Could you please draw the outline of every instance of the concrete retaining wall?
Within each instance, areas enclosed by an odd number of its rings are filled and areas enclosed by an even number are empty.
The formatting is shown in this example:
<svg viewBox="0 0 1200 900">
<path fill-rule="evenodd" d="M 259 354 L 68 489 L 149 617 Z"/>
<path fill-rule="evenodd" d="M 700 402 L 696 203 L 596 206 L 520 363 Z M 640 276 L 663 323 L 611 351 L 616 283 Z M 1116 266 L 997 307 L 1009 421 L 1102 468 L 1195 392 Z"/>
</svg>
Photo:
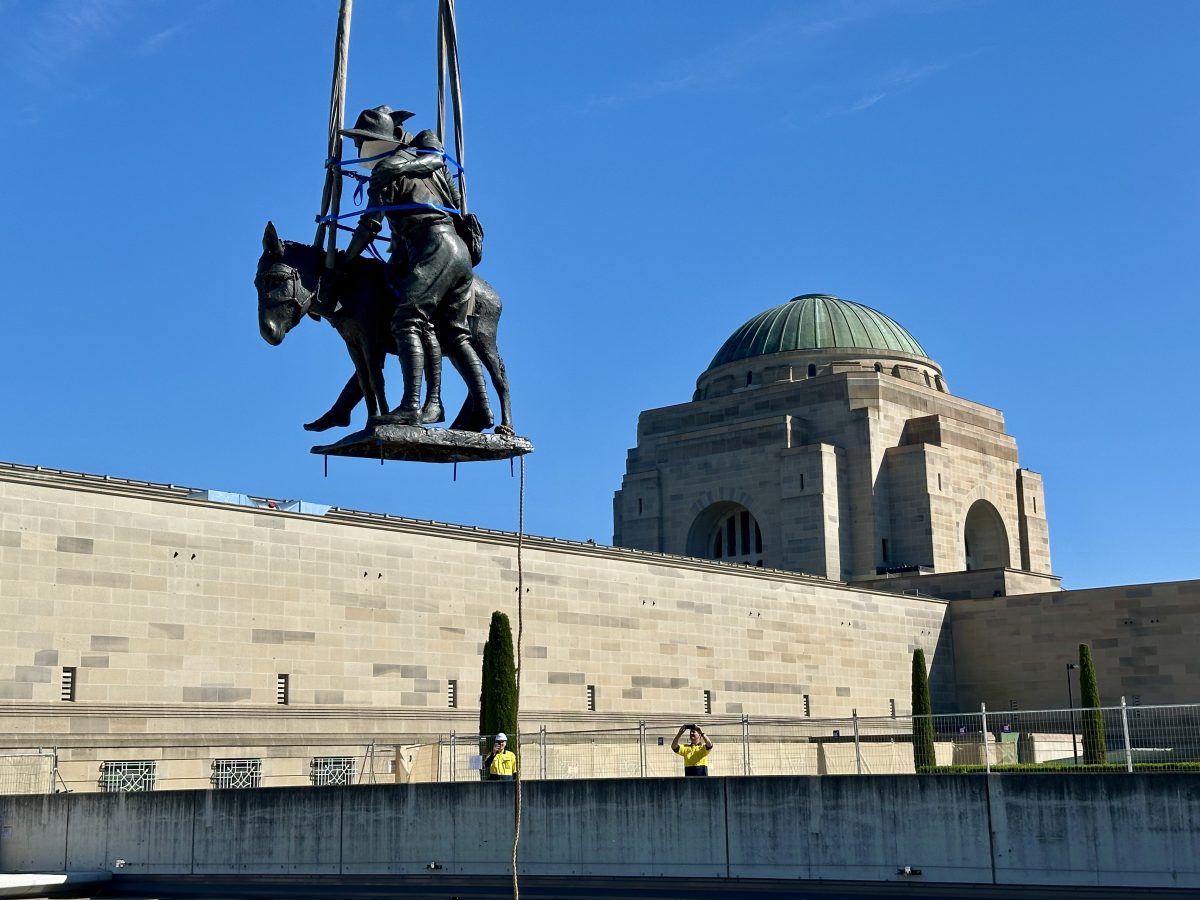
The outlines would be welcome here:
<svg viewBox="0 0 1200 900">
<path fill-rule="evenodd" d="M 1200 887 L 1200 775 L 1156 773 L 1143 775 L 1016 775 L 730 778 L 555 781 L 525 784 L 521 853 L 521 872 L 532 875 L 665 876 L 992 883 Z M 8 797 L 0 798 L 0 871 L 23 872 L 99 869 L 122 874 L 325 875 L 417 874 L 436 862 L 447 873 L 504 875 L 508 870 L 512 829 L 512 784 L 466 783 Z M 896 872 L 907 864 L 923 874 L 906 878 Z"/>
</svg>

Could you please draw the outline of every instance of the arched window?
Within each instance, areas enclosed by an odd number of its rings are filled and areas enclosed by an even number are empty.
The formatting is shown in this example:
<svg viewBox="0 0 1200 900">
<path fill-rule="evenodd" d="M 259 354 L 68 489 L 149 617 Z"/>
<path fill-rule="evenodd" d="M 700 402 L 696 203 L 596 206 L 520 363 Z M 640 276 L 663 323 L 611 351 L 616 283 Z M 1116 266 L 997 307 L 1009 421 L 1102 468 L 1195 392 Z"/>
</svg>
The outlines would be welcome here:
<svg viewBox="0 0 1200 900">
<path fill-rule="evenodd" d="M 1010 565 L 1009 548 L 1006 531 L 1002 517 L 991 503 L 985 500 L 977 500 L 968 510 L 964 528 L 965 568 L 969 570 L 1006 567 Z"/>
<path fill-rule="evenodd" d="M 689 532 L 688 555 L 756 566 L 764 566 L 764 546 L 761 528 L 751 512 L 739 504 L 727 501 L 712 505 L 698 516 Z"/>
<path fill-rule="evenodd" d="M 901 367 L 898 365 L 894 365 L 892 369 L 892 375 L 897 378 L 901 378 Z"/>
<path fill-rule="evenodd" d="M 883 370 L 882 363 L 876 362 L 874 365 L 874 372 L 882 374 Z"/>
<path fill-rule="evenodd" d="M 927 387 L 931 387 L 931 379 L 929 374 L 926 370 L 924 373 L 923 371 L 924 379 L 925 383 Z"/>
<path fill-rule="evenodd" d="M 809 364 L 807 368 L 807 377 L 815 377 L 817 373 L 817 369 L 815 364 Z"/>
<path fill-rule="evenodd" d="M 934 376 L 935 385 L 936 389 L 940 392 L 945 392 L 944 384 L 939 374 Z"/>
</svg>

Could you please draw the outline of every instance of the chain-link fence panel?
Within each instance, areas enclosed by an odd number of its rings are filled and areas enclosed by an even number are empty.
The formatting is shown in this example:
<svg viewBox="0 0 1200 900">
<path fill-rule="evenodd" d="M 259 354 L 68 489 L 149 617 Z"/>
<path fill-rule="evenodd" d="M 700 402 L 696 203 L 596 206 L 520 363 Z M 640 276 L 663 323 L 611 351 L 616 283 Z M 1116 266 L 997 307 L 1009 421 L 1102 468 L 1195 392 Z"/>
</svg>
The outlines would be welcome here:
<svg viewBox="0 0 1200 900">
<path fill-rule="evenodd" d="M 56 755 L 52 752 L 39 750 L 24 752 L 8 752 L 0 755 L 0 794 L 52 793 L 54 789 Z"/>
</svg>

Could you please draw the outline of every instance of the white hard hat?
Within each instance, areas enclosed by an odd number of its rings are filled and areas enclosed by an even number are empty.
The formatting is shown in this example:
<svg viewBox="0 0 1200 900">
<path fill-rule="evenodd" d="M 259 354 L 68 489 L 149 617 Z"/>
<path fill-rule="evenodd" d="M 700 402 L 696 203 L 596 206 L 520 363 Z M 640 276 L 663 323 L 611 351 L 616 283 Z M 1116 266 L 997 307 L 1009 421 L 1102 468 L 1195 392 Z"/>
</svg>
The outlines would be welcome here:
<svg viewBox="0 0 1200 900">
<path fill-rule="evenodd" d="M 506 733 L 500 732 L 495 737 L 495 741 L 507 741 L 508 739 Z"/>
</svg>

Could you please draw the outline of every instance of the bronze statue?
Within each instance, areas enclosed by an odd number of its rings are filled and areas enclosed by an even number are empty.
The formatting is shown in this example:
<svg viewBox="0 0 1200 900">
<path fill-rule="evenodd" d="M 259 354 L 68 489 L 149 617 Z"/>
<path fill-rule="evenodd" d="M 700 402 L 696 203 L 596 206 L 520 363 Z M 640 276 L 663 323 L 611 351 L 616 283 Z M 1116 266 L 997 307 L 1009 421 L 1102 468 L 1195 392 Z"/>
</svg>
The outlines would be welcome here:
<svg viewBox="0 0 1200 900">
<path fill-rule="evenodd" d="M 339 267 L 337 309 L 316 305 L 319 291 L 323 293 L 324 253 L 319 247 L 280 239 L 273 224 L 268 222 L 263 234 L 263 252 L 259 260 L 255 280 L 258 296 L 260 334 L 269 343 L 276 346 L 307 315 L 328 319 L 344 340 L 356 370 L 329 411 L 303 427 L 312 432 L 349 424 L 353 408 L 365 397 L 369 417 L 377 417 L 388 410 L 384 387 L 383 367 L 387 353 L 397 353 L 390 325 L 395 319 L 399 300 L 389 286 L 384 264 L 374 259 L 358 259 Z M 497 346 L 497 326 L 502 307 L 499 295 L 487 281 L 471 275 L 475 306 L 466 338 L 477 361 L 482 360 L 498 393 L 502 421 L 496 428 L 496 434 L 513 436 L 509 390 L 504 365 Z M 470 394 L 450 429 L 469 430 L 483 418 Z M 431 417 L 441 411 L 438 382 L 427 370 L 428 392 L 423 409 Z M 431 338 L 434 348 L 461 340 L 457 333 L 451 333 L 438 317 Z M 427 362 L 434 354 L 421 353 Z"/>
<path fill-rule="evenodd" d="M 422 380 L 429 348 L 439 344 L 466 383 L 470 399 L 469 410 L 456 421 L 460 430 L 482 431 L 493 424 L 481 362 L 473 345 L 468 320 L 474 283 L 471 254 L 457 231 L 459 196 L 447 168 L 441 145 L 430 131 L 410 139 L 401 126 L 411 113 L 395 114 L 385 106 L 362 111 L 354 128 L 342 131 L 372 164 L 366 207 L 329 288 L 329 299 L 338 301 L 344 268 L 358 258 L 379 233 L 386 216 L 391 238 L 391 253 L 385 271 L 386 285 L 396 297 L 390 328 L 403 373 L 404 395 L 400 405 L 390 411 L 384 408 L 370 418 L 368 425 L 420 425 L 427 412 L 421 404 Z M 440 360 L 434 360 L 431 378 L 440 378 Z"/>
</svg>

